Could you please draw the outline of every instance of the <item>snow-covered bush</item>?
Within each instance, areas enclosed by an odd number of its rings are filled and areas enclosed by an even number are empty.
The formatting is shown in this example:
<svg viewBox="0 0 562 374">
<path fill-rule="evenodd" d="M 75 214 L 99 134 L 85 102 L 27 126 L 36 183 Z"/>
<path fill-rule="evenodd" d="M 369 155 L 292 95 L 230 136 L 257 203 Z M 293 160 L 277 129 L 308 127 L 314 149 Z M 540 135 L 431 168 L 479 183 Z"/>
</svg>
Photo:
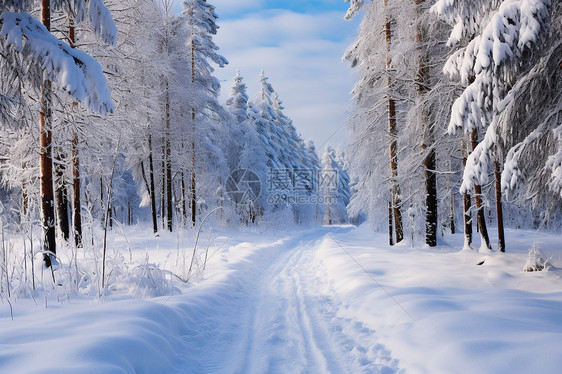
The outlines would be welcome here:
<svg viewBox="0 0 562 374">
<path fill-rule="evenodd" d="M 525 272 L 542 271 L 547 271 L 550 269 L 551 265 L 548 260 L 540 250 L 541 246 L 540 243 L 534 243 L 534 245 L 529 249 L 528 258 L 526 263 L 523 269 Z"/>
</svg>

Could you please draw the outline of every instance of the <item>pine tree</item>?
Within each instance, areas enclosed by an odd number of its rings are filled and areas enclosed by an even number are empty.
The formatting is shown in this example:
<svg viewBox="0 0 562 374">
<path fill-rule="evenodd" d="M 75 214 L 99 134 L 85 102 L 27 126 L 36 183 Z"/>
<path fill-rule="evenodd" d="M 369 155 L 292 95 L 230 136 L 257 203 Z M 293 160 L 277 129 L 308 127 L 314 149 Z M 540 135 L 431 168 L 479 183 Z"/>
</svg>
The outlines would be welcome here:
<svg viewBox="0 0 562 374">
<path fill-rule="evenodd" d="M 201 153 L 198 149 L 202 142 L 198 141 L 204 138 L 208 128 L 213 125 L 208 122 L 212 113 L 217 113 L 220 107 L 217 102 L 218 91 L 220 87 L 219 82 L 211 75 L 213 70 L 208 61 L 210 60 L 221 68 L 229 62 L 215 51 L 219 48 L 211 41 L 218 29 L 216 22 L 217 16 L 215 12 L 215 8 L 204 0 L 185 0 L 183 4 L 183 13 L 186 21 L 187 31 L 187 46 L 190 52 L 190 70 L 191 82 L 190 89 L 195 100 L 191 104 L 191 136 L 190 147 L 191 151 L 190 190 L 191 222 L 195 226 L 197 213 L 197 174 L 198 164 L 197 155 Z M 206 124 L 201 123 L 203 120 Z"/>
<path fill-rule="evenodd" d="M 536 45 L 549 28 L 550 8 L 550 0 L 531 2 L 516 0 L 495 1 L 491 2 L 474 1 L 473 7 L 465 7 L 458 3 L 441 0 L 435 3 L 432 10 L 445 20 L 454 25 L 448 44 L 456 46 L 463 40 L 468 40 L 468 44 L 462 45 L 453 53 L 445 67 L 445 72 L 460 79 L 467 87 L 453 105 L 449 131 L 453 134 L 458 127 L 470 133 L 474 146 L 473 152 L 468 158 L 463 179 L 462 191 L 467 191 L 474 188 L 477 205 L 479 205 L 479 186 L 487 181 L 493 164 L 499 163 L 504 149 L 499 132 L 499 124 L 498 119 L 505 106 L 504 101 L 508 96 L 520 73 L 529 69 L 535 62 L 527 56 L 533 53 Z M 496 199 L 498 210 L 499 244 L 504 243 L 501 204 L 501 197 L 498 190 Z M 476 132 L 480 128 L 487 129 L 484 139 L 476 145 L 478 138 Z M 481 234 L 485 236 L 485 227 L 480 226 Z M 488 239 L 483 236 L 486 246 L 490 248 Z M 462 21 L 467 18 L 475 21 L 468 23 Z M 493 174 L 499 177 L 499 171 Z M 483 218 L 479 217 L 479 225 Z"/>
</svg>

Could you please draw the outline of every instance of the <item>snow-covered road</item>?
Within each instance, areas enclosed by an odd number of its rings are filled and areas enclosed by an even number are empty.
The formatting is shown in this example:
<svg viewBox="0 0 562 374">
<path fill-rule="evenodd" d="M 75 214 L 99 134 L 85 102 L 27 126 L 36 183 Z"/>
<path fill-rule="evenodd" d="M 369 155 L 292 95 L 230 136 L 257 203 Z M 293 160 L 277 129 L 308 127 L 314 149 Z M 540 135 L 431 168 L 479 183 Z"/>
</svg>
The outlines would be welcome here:
<svg viewBox="0 0 562 374">
<path fill-rule="evenodd" d="M 397 370 L 389 363 L 393 363 L 384 347 L 376 342 L 371 331 L 360 323 L 340 318 L 335 314 L 339 307 L 334 299 L 321 290 L 327 291 L 325 281 L 321 276 L 323 270 L 316 258 L 318 247 L 328 232 L 345 231 L 350 229 L 333 228 L 306 234 L 296 239 L 271 243 L 262 243 L 262 247 L 245 266 L 253 267 L 230 274 L 238 285 L 223 304 L 202 313 L 203 319 L 197 321 L 205 335 L 185 336 L 186 344 L 199 353 L 189 355 L 184 366 L 178 366 L 178 373 L 238 373 L 243 374 L 274 373 L 393 373 Z"/>
<path fill-rule="evenodd" d="M 381 356 L 387 356 L 386 352 L 370 338 L 372 334 L 368 329 L 337 317 L 333 299 L 317 292 L 324 287 L 318 274 L 322 271 L 314 256 L 319 244 L 316 240 L 302 242 L 276 258 L 252 287 L 254 291 L 250 298 L 245 312 L 247 337 L 239 343 L 240 353 L 236 355 L 238 363 L 231 372 L 238 373 L 326 373 L 395 372 L 387 365 L 375 365 L 371 347 L 377 347 L 374 353 Z"/>
<path fill-rule="evenodd" d="M 116 296 L 98 299 L 59 293 L 43 300 L 21 299 L 14 304 L 14 318 L 12 322 L 6 303 L 0 310 L 0 371 L 22 374 L 69 373 L 92 374 L 237 374 L 418 373 L 495 374 L 500 373 L 557 372 L 562 364 L 562 286 L 562 262 L 561 237 L 537 233 L 509 231 L 511 253 L 486 255 L 485 265 L 477 266 L 483 256 L 473 251 L 462 252 L 462 235 L 450 237 L 436 249 L 414 248 L 407 245 L 388 247 L 384 234 L 349 226 L 271 233 L 249 232 L 225 232 L 214 240 L 205 276 L 188 285 L 179 285 L 181 294 L 135 299 Z M 160 264 L 174 265 L 184 252 L 173 237 L 156 238 L 142 233 L 130 232 L 128 243 L 137 256 L 152 256 Z M 527 248 L 540 240 L 554 267 L 548 272 L 523 273 Z"/>
</svg>

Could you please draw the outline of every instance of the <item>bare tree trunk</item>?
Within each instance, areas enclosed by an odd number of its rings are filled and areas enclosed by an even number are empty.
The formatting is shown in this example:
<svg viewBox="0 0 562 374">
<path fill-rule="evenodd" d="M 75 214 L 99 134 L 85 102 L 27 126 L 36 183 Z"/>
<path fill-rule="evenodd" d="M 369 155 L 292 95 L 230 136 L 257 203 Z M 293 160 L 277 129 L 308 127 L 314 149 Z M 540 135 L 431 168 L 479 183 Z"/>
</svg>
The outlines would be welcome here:
<svg viewBox="0 0 562 374">
<path fill-rule="evenodd" d="M 29 203 L 29 198 L 27 190 L 27 184 L 24 179 L 22 183 L 22 206 L 21 223 L 23 223 L 24 217 L 27 215 Z M 22 164 L 22 170 L 25 170 L 27 167 L 27 165 L 24 161 Z"/>
<path fill-rule="evenodd" d="M 65 160 L 62 149 L 59 148 L 55 157 L 56 162 L 54 163 L 56 180 L 55 185 L 56 185 L 55 192 L 57 209 L 56 210 L 59 228 L 63 236 L 64 240 L 68 241 L 70 236 L 69 208 L 68 193 L 64 179 L 64 173 L 66 168 L 64 164 Z"/>
<path fill-rule="evenodd" d="M 151 207 L 153 227 L 153 232 L 156 234 L 158 230 L 157 218 L 156 203 L 155 189 L 154 172 L 153 156 L 152 145 L 152 136 L 149 132 L 148 142 L 149 150 L 149 171 L 150 189 Z"/>
<path fill-rule="evenodd" d="M 82 239 L 82 229 L 81 206 L 81 191 L 80 168 L 78 144 L 78 136 L 75 131 L 73 138 L 72 145 L 72 159 L 73 181 L 73 208 L 72 206 L 73 216 L 74 238 L 75 246 L 79 248 L 83 246 Z M 75 48 L 75 28 L 72 16 L 69 13 L 69 43 L 71 48 Z M 77 105 L 77 103 L 73 103 L 73 110 Z"/>
<path fill-rule="evenodd" d="M 472 205 L 471 198 L 469 193 L 463 193 L 464 213 L 464 233 L 465 239 L 464 248 L 471 248 L 473 239 L 472 237 L 473 233 L 472 222 L 472 216 L 470 210 Z M 468 153 L 465 142 L 463 139 L 462 146 L 462 152 L 463 170 L 466 166 Z"/>
<path fill-rule="evenodd" d="M 196 143 L 192 142 L 192 157 L 191 186 L 191 217 L 193 226 L 195 226 L 196 222 L 197 205 L 196 202 L 196 176 L 195 169 L 196 165 L 195 150 L 195 144 Z"/>
<path fill-rule="evenodd" d="M 82 229 L 81 206 L 81 191 L 80 168 L 79 156 L 78 143 L 78 139 L 75 133 L 73 141 L 73 223 L 74 227 L 75 243 L 76 247 L 82 247 Z"/>
<path fill-rule="evenodd" d="M 450 190 L 450 226 L 451 234 L 456 234 L 455 218 L 454 201 L 455 203 L 454 194 L 452 188 Z"/>
<path fill-rule="evenodd" d="M 100 175 L 100 181 L 99 179 L 100 185 L 100 207 L 103 213 L 105 211 L 107 207 L 104 202 L 104 192 L 103 175 Z M 103 223 L 105 224 L 105 212 L 102 216 Z"/>
<path fill-rule="evenodd" d="M 424 161 L 425 191 L 426 199 L 425 203 L 426 217 L 426 237 L 425 235 L 426 244 L 434 248 L 437 244 L 438 209 L 437 192 L 436 161 L 436 154 L 433 145 L 434 141 L 433 128 L 428 122 L 428 116 L 426 112 L 426 108 L 422 107 L 421 112 L 422 130 L 423 128 L 422 152 L 426 154 Z M 418 24 L 416 32 L 415 40 L 418 46 L 418 70 L 416 79 L 417 93 L 420 99 L 427 92 L 426 83 L 428 55 L 422 43 L 425 37 L 422 28 Z M 414 0 L 414 5 L 421 5 L 425 0 Z"/>
<path fill-rule="evenodd" d="M 196 161 L 195 142 L 192 138 L 192 155 L 191 186 L 191 213 L 192 223 L 194 227 L 196 223 L 197 204 L 196 203 Z M 191 49 L 191 83 L 194 84 L 195 82 L 195 48 L 192 42 Z M 192 107 L 192 136 L 195 137 L 196 128 L 195 123 L 195 107 Z"/>
<path fill-rule="evenodd" d="M 394 245 L 393 234 L 393 216 L 392 201 L 389 201 L 388 208 L 388 225 L 389 245 L 392 246 Z"/>
<path fill-rule="evenodd" d="M 482 241 L 488 249 L 491 249 L 490 241 L 487 229 L 485 218 L 485 214 L 483 205 L 482 200 L 482 190 L 481 185 L 474 185 L 475 195 L 475 199 L 477 210 L 477 217 L 478 225 Z M 472 150 L 474 151 L 478 144 L 478 137 L 477 130 L 472 130 L 471 136 Z"/>
<path fill-rule="evenodd" d="M 162 225 L 163 230 L 165 229 L 167 224 L 166 219 L 166 172 L 165 153 L 166 155 L 165 148 L 165 138 L 162 138 L 162 149 L 161 172 L 161 181 L 162 185 L 161 192 L 161 203 L 160 205 Z"/>
<path fill-rule="evenodd" d="M 398 243 L 402 241 L 404 237 L 403 232 L 403 227 L 401 211 L 401 204 L 400 189 L 397 180 L 398 169 L 397 156 L 397 136 L 396 115 L 395 102 L 391 94 L 392 84 L 389 71 L 391 67 L 390 50 L 391 40 L 392 36 L 391 23 L 388 18 L 385 27 L 385 32 L 387 55 L 386 67 L 388 76 L 387 75 L 388 99 L 388 111 L 389 133 L 391 138 L 390 151 L 392 200 L 396 238 L 396 242 Z M 384 5 L 387 6 L 388 0 L 385 0 Z"/>
<path fill-rule="evenodd" d="M 51 82 L 47 80 L 43 82 L 41 93 L 40 128 L 40 180 L 41 198 L 42 220 L 44 239 L 43 247 L 44 253 L 44 262 L 46 267 L 50 267 L 52 263 L 51 256 L 56 254 L 55 219 L 53 181 L 52 137 L 51 127 L 52 119 L 52 113 L 50 104 L 51 96 Z M 51 18 L 49 0 L 42 0 L 42 23 L 49 31 Z"/>
<path fill-rule="evenodd" d="M 183 170 L 182 169 L 181 176 L 181 185 L 182 205 L 182 212 L 184 225 L 187 221 L 187 216 L 188 218 L 187 209 L 187 204 L 186 193 L 187 195 L 185 180 L 185 174 Z"/>
<path fill-rule="evenodd" d="M 169 83 L 166 78 L 166 139 L 165 148 L 166 170 L 166 193 L 167 215 L 166 219 L 168 231 L 172 232 L 173 228 L 173 224 L 172 223 L 173 219 L 172 196 L 172 179 L 171 162 L 170 125 L 170 106 L 169 87 Z"/>
<path fill-rule="evenodd" d="M 499 164 L 498 160 L 495 160 L 494 163 L 495 184 L 496 202 L 497 216 L 498 236 L 498 246 L 500 252 L 505 252 L 505 237 L 504 232 L 503 213 L 501 187 L 501 176 Z"/>
<path fill-rule="evenodd" d="M 424 173 L 426 181 L 425 180 L 426 198 L 426 244 L 432 247 L 437 246 L 437 237 L 438 215 L 437 208 L 438 204 L 437 197 L 437 179 L 435 170 L 436 168 L 436 157 L 435 150 L 431 149 L 424 161 L 424 167 L 425 165 Z"/>
</svg>

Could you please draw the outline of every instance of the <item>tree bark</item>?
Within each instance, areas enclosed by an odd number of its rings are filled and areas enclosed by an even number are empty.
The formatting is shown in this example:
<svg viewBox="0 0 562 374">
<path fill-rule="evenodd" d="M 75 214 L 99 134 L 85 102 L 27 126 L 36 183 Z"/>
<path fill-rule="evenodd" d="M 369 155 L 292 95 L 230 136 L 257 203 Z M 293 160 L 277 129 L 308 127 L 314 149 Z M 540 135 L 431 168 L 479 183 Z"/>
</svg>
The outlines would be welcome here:
<svg viewBox="0 0 562 374">
<path fill-rule="evenodd" d="M 166 216 L 166 166 L 165 157 L 166 153 L 165 144 L 165 136 L 162 139 L 162 144 L 161 175 L 161 181 L 162 185 L 161 192 L 161 201 L 160 205 L 162 225 L 163 231 L 167 227 Z"/>
<path fill-rule="evenodd" d="M 431 247 L 437 246 L 438 207 L 437 190 L 436 161 L 436 157 L 435 148 L 432 146 L 434 142 L 434 137 L 431 125 L 428 122 L 428 116 L 425 109 L 422 106 L 420 118 L 421 117 L 423 133 L 422 147 L 422 152 L 426 154 L 424 161 L 425 191 L 426 198 L 425 203 L 426 216 L 425 229 L 426 233 L 425 238 L 426 244 Z M 424 37 L 424 32 L 418 23 L 415 39 L 418 51 L 418 70 L 416 80 L 417 92 L 419 99 L 427 92 L 426 83 L 427 70 L 426 66 L 428 59 L 427 52 L 422 44 Z M 420 5 L 425 0 L 414 0 L 414 5 Z"/>
<path fill-rule="evenodd" d="M 463 193 L 464 213 L 464 233 L 465 239 L 464 248 L 472 248 L 472 242 L 473 238 L 472 237 L 473 233 L 472 222 L 472 216 L 470 210 L 472 205 L 471 198 L 469 193 Z M 466 166 L 468 154 L 466 147 L 465 141 L 463 141 L 462 146 L 462 152 L 463 170 Z"/>
<path fill-rule="evenodd" d="M 456 232 L 455 220 L 454 213 L 455 213 L 454 206 L 454 194 L 451 188 L 450 195 L 450 226 L 451 234 L 455 234 Z"/>
<path fill-rule="evenodd" d="M 81 207 L 81 191 L 80 168 L 78 144 L 78 136 L 75 131 L 73 138 L 72 145 L 72 163 L 73 185 L 73 200 L 72 204 L 74 236 L 75 245 L 79 248 L 83 246 L 82 239 L 82 230 Z M 69 44 L 71 48 L 75 48 L 75 28 L 72 16 L 69 14 L 68 18 L 69 20 Z M 77 105 L 77 103 L 73 103 L 73 110 Z"/>
<path fill-rule="evenodd" d="M 394 245 L 393 234 L 393 216 L 392 201 L 389 201 L 388 206 L 388 229 L 389 245 L 392 246 Z"/>
<path fill-rule="evenodd" d="M 149 154 L 149 170 L 150 192 L 149 190 L 151 201 L 151 207 L 153 228 L 153 232 L 156 234 L 158 230 L 157 218 L 156 203 L 155 189 L 154 170 L 153 158 L 152 143 L 152 136 L 149 132 L 148 140 Z"/>
<path fill-rule="evenodd" d="M 195 226 L 196 224 L 197 205 L 196 202 L 196 176 L 195 169 L 196 165 L 195 150 L 195 142 L 192 142 L 192 157 L 191 162 L 192 160 L 191 183 L 191 213 L 192 225 Z M 194 113 L 193 116 L 194 118 Z"/>
<path fill-rule="evenodd" d="M 426 190 L 426 244 L 432 247 L 437 246 L 437 234 L 438 218 L 437 207 L 438 203 L 437 194 L 437 179 L 435 170 L 436 168 L 436 155 L 434 149 L 431 149 L 424 161 L 425 188 Z"/>
<path fill-rule="evenodd" d="M 491 249 L 490 241 L 487 229 L 485 218 L 485 214 L 483 205 L 482 200 L 482 190 L 481 185 L 474 185 L 475 195 L 475 199 L 477 210 L 477 219 L 479 230 L 481 237 L 482 241 L 488 249 Z M 477 130 L 472 130 L 471 136 L 472 150 L 474 151 L 478 144 L 478 137 Z"/>
<path fill-rule="evenodd" d="M 397 150 L 397 136 L 396 115 L 395 102 L 391 95 L 392 83 L 390 75 L 391 62 L 390 55 L 390 48 L 392 36 L 391 22 L 388 18 L 385 27 L 385 32 L 387 59 L 386 63 L 388 96 L 388 113 L 389 133 L 391 138 L 390 151 L 392 200 L 396 238 L 396 244 L 402 241 L 404 237 L 401 210 L 401 204 L 400 189 L 397 180 L 398 173 Z M 387 6 L 387 0 L 385 0 L 384 5 Z"/>
<path fill-rule="evenodd" d="M 66 168 L 64 164 L 66 159 L 62 153 L 62 149 L 59 148 L 55 155 L 56 162 L 54 163 L 56 180 L 55 185 L 56 185 L 55 192 L 57 209 L 56 210 L 59 228 L 63 236 L 64 240 L 68 241 L 70 237 L 69 205 L 68 192 L 64 178 L 64 173 Z"/>
<path fill-rule="evenodd" d="M 170 106 L 169 87 L 169 83 L 167 78 L 166 81 L 166 141 L 165 148 L 166 170 L 166 193 L 167 215 L 166 219 L 168 231 L 173 232 L 173 220 L 172 187 L 172 181 L 171 158 L 171 148 L 170 139 L 171 135 L 170 130 Z"/>
<path fill-rule="evenodd" d="M 185 180 L 185 174 L 183 170 L 182 169 L 181 176 L 181 188 L 182 204 L 182 208 L 183 224 L 185 225 L 187 221 L 188 216 L 187 209 L 187 197 L 186 199 L 187 194 Z"/>
<path fill-rule="evenodd" d="M 191 161 L 192 165 L 191 176 L 191 211 L 192 225 L 195 226 L 196 224 L 196 215 L 197 211 L 196 196 L 196 169 L 195 171 L 196 163 L 195 141 L 193 138 L 191 143 L 192 149 Z M 195 82 L 195 48 L 193 42 L 191 44 L 191 82 L 193 86 Z M 192 135 L 194 139 L 196 131 L 195 121 L 196 117 L 195 112 L 195 107 L 191 107 L 192 127 Z"/>
<path fill-rule="evenodd" d="M 43 82 L 41 93 L 40 128 L 40 178 L 42 221 L 44 239 L 43 248 L 44 253 L 43 258 L 46 267 L 50 267 L 52 263 L 51 256 L 57 255 L 56 254 L 55 219 L 53 181 L 52 137 L 51 127 L 52 119 L 52 114 L 50 102 L 51 98 L 51 82 L 47 80 Z M 46 29 L 50 31 L 51 16 L 49 0 L 42 0 L 42 22 Z"/>
<path fill-rule="evenodd" d="M 505 237 L 504 233 L 503 212 L 502 202 L 501 185 L 501 177 L 500 168 L 498 160 L 495 160 L 494 163 L 495 187 L 496 199 L 497 219 L 498 233 L 498 246 L 500 252 L 505 252 Z"/>
</svg>

